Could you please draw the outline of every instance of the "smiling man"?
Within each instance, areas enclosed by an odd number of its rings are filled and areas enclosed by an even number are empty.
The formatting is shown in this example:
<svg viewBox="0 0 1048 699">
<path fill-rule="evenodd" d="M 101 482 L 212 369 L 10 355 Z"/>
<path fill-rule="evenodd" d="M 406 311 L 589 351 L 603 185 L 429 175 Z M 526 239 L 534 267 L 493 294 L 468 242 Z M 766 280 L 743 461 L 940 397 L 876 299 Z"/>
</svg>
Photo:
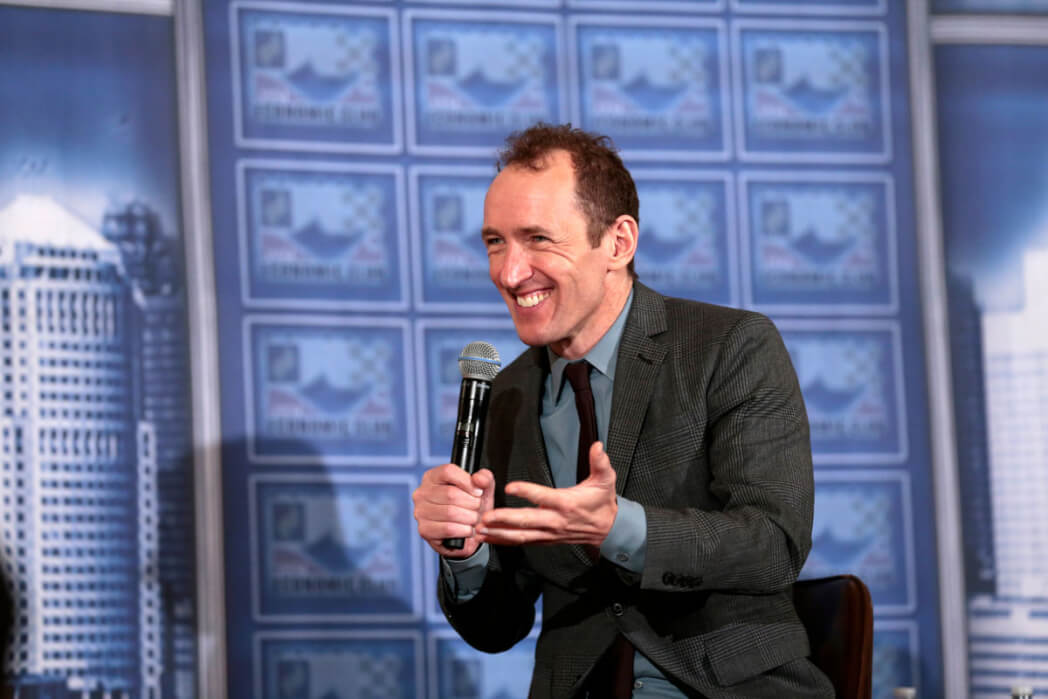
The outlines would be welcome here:
<svg viewBox="0 0 1048 699">
<path fill-rule="evenodd" d="M 490 652 L 505 651 L 531 632 L 538 596 L 543 596 L 543 617 L 529 697 L 711 697 L 833 697 L 831 684 L 808 660 L 808 639 L 792 605 L 790 590 L 811 546 L 813 483 L 807 419 L 793 367 L 775 327 L 759 314 L 663 296 L 637 282 L 632 263 L 638 242 L 639 205 L 633 180 L 607 139 L 565 126 L 538 125 L 510 137 L 485 201 L 483 234 L 492 277 L 528 350 L 499 374 L 493 385 L 482 470 L 471 476 L 451 463 L 428 470 L 414 496 L 419 533 L 442 558 L 438 594 L 449 623 L 474 647 Z M 463 550 L 444 549 L 443 538 L 465 538 Z"/>
</svg>

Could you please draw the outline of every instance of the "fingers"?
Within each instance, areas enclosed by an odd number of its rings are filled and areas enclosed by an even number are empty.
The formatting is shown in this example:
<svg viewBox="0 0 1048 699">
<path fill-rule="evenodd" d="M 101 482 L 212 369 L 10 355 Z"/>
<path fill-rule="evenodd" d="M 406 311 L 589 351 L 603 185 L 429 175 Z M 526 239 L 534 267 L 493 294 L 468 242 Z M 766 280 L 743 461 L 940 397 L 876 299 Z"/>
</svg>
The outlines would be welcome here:
<svg viewBox="0 0 1048 699">
<path fill-rule="evenodd" d="M 431 485 L 454 485 L 467 493 L 471 493 L 477 497 L 481 496 L 479 489 L 473 486 L 471 476 L 464 470 L 454 464 L 445 464 L 428 470 L 424 474 L 422 480 L 422 486 Z"/>
<path fill-rule="evenodd" d="M 558 489 L 523 481 L 515 481 L 506 485 L 505 491 L 507 495 L 511 495 L 523 498 L 541 507 L 556 507 L 563 497 L 564 489 Z"/>
<path fill-rule="evenodd" d="M 484 514 L 478 528 L 481 534 L 488 534 L 494 530 L 510 528 L 524 530 L 532 529 L 553 531 L 564 527 L 564 517 L 558 512 L 552 510 L 524 507 L 526 508 L 498 508 Z"/>
<path fill-rule="evenodd" d="M 462 551 L 449 551 L 440 545 L 441 540 L 448 538 L 470 538 L 476 535 L 475 528 L 481 513 L 483 489 L 474 486 L 470 475 L 453 464 L 445 464 L 425 471 L 419 486 L 412 495 L 414 506 L 414 516 L 418 524 L 419 534 L 438 552 L 449 555 L 463 555 Z M 474 551 L 479 541 L 474 541 L 467 545 L 468 553 Z"/>
</svg>

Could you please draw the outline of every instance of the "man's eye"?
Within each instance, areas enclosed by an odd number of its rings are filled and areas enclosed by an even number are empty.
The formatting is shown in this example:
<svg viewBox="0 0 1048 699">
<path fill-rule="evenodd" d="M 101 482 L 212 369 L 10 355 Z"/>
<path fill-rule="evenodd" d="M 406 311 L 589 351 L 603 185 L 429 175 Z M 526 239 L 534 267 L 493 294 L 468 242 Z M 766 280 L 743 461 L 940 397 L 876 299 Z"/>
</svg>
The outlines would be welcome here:
<svg viewBox="0 0 1048 699">
<path fill-rule="evenodd" d="M 536 234 L 532 236 L 532 242 L 548 242 L 551 240 L 548 236 Z"/>
<path fill-rule="evenodd" d="M 492 236 L 490 237 L 485 237 L 484 242 L 485 246 L 489 248 L 497 244 L 502 242 L 502 238 Z"/>
</svg>

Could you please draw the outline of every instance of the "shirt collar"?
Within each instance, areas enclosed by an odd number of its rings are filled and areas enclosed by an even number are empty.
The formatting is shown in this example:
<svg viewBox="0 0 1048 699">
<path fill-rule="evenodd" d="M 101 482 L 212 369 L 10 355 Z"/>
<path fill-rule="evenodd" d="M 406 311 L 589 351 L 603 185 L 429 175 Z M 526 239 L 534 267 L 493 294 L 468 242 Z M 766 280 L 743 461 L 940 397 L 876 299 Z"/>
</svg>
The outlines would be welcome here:
<svg viewBox="0 0 1048 699">
<path fill-rule="evenodd" d="M 597 370 L 613 382 L 617 360 L 618 349 L 634 295 L 632 287 L 627 301 L 613 324 L 597 343 L 582 359 L 587 361 Z M 552 395 L 559 399 L 563 381 L 564 370 L 570 361 L 557 355 L 547 346 L 546 350 L 550 365 L 550 376 L 552 380 Z"/>
</svg>

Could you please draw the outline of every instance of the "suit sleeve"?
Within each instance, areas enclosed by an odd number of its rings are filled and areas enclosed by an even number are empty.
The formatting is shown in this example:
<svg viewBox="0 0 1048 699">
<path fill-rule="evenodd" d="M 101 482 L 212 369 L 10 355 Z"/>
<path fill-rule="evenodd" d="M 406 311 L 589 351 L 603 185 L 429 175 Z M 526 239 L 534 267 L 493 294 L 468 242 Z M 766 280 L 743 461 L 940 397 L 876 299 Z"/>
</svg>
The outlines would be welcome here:
<svg viewBox="0 0 1048 699">
<path fill-rule="evenodd" d="M 810 550 L 814 490 L 808 422 L 797 378 L 786 349 L 774 325 L 765 316 L 749 313 L 731 327 L 712 354 L 712 368 L 705 372 L 705 385 L 687 388 L 705 392 L 705 421 L 702 442 L 708 464 L 708 489 L 717 507 L 691 507 L 672 509 L 646 506 L 647 546 L 642 588 L 668 591 L 725 590 L 760 593 L 783 590 L 794 582 Z M 681 463 L 679 468 L 693 468 L 693 463 Z"/>
<path fill-rule="evenodd" d="M 523 562 L 523 555 L 520 549 L 490 546 L 483 582 L 476 594 L 466 600 L 459 600 L 444 575 L 438 576 L 438 600 L 449 623 L 468 644 L 481 651 L 495 653 L 507 650 L 528 635 L 534 624 L 536 602 L 541 588 L 537 576 Z"/>
</svg>

